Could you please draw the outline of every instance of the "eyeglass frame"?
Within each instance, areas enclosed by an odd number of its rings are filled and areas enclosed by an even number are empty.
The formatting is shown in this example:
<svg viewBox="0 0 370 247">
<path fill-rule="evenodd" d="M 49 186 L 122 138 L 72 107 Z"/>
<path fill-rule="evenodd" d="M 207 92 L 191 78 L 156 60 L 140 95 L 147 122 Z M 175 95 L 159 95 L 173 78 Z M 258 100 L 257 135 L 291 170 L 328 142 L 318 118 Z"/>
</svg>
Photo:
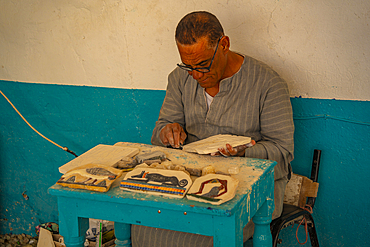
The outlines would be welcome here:
<svg viewBox="0 0 370 247">
<path fill-rule="evenodd" d="M 206 73 L 210 72 L 210 69 L 211 67 L 216 54 L 219 44 L 220 40 L 225 36 L 222 36 L 218 39 L 216 48 L 211 61 L 210 65 L 207 67 L 202 67 L 194 68 L 187 66 L 184 64 L 177 64 L 178 67 L 184 70 L 188 71 L 192 71 L 194 70 L 201 73 Z M 199 71 L 202 70 L 204 71 Z"/>
</svg>

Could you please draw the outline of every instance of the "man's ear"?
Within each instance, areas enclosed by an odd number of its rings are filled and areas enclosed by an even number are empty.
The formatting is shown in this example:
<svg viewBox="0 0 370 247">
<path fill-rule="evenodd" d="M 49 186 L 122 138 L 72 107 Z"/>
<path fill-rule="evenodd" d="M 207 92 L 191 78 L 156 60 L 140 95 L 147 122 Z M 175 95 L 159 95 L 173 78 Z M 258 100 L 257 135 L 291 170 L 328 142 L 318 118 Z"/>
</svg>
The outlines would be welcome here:
<svg viewBox="0 0 370 247">
<path fill-rule="evenodd" d="M 223 50 L 224 53 L 227 53 L 229 51 L 230 45 L 230 40 L 228 36 L 223 36 L 220 41 L 220 45 L 222 50 Z"/>
</svg>

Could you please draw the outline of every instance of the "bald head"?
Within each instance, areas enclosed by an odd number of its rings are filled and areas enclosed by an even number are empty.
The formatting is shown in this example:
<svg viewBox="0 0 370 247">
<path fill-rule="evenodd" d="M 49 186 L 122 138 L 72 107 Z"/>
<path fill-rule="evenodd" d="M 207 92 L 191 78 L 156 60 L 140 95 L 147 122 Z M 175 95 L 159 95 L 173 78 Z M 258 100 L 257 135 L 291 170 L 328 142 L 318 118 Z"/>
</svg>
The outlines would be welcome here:
<svg viewBox="0 0 370 247">
<path fill-rule="evenodd" d="M 214 46 L 220 37 L 224 35 L 223 29 L 218 19 L 212 14 L 208 12 L 202 11 L 196 11 L 188 14 L 181 19 L 177 26 L 175 34 L 176 41 L 180 44 L 185 45 L 192 45 L 196 43 L 200 38 L 207 37 L 209 46 Z"/>
</svg>

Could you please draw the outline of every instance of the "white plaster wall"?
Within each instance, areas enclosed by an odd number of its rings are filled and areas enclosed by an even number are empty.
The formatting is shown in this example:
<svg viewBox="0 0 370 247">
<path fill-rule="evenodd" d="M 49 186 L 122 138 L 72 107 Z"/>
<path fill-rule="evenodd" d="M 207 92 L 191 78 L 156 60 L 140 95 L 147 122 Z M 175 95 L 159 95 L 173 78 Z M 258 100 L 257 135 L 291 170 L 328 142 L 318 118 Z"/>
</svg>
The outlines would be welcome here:
<svg viewBox="0 0 370 247">
<path fill-rule="evenodd" d="M 227 34 L 231 39 L 231 49 L 252 56 L 265 62 L 271 66 L 287 80 L 292 95 L 313 98 L 326 98 L 370 100 L 370 46 L 368 41 L 370 33 L 370 1 L 366 0 L 228 0 L 179 1 L 159 0 L 61 0 L 57 1 L 43 0 L 0 0 L 0 79 L 18 81 L 127 88 L 166 89 L 167 75 L 180 60 L 174 41 L 174 31 L 178 22 L 186 13 L 196 10 L 207 10 L 218 16 Z"/>
</svg>

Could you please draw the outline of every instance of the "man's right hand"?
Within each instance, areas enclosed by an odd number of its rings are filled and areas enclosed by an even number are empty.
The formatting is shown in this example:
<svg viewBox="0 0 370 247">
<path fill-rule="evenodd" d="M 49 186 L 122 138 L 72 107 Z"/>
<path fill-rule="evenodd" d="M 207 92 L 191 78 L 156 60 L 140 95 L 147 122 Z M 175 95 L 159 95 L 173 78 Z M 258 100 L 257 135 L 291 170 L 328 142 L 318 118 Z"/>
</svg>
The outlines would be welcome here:
<svg viewBox="0 0 370 247">
<path fill-rule="evenodd" d="M 166 146 L 170 145 L 175 148 L 179 148 L 184 142 L 187 136 L 183 128 L 177 123 L 173 123 L 171 124 L 167 124 L 161 131 L 159 136 L 163 144 Z"/>
</svg>

